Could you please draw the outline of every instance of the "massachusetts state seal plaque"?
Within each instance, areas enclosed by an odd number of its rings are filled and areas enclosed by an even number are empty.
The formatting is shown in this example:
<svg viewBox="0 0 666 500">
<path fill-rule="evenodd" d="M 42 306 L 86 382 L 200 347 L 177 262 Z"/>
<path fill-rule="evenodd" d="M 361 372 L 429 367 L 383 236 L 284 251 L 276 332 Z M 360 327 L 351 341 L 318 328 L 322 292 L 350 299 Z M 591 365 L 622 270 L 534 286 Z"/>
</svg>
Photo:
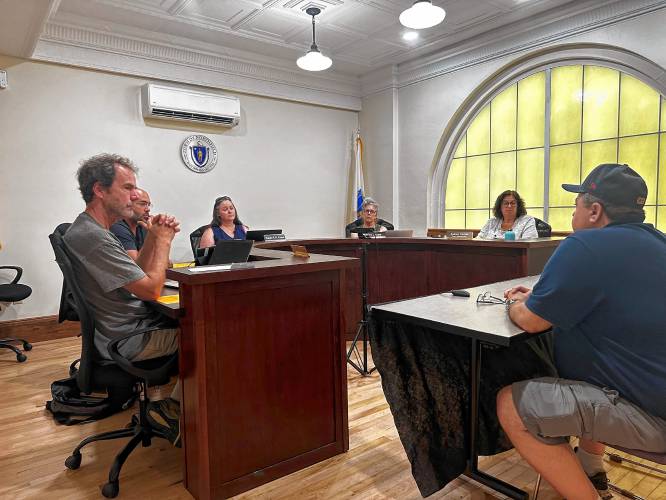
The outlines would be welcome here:
<svg viewBox="0 0 666 500">
<path fill-rule="evenodd" d="M 198 173 L 204 173 L 213 169 L 217 163 L 218 155 L 217 149 L 212 140 L 203 135 L 191 135 L 184 140 L 181 149 L 181 157 L 186 166 L 191 170 Z"/>
</svg>

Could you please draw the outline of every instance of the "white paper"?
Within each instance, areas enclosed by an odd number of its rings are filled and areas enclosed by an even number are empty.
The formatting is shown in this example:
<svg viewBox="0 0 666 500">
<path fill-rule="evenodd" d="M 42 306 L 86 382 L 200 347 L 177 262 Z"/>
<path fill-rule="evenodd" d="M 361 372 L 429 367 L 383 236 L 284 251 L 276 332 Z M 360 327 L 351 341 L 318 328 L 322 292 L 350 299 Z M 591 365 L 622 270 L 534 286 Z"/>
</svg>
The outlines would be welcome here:
<svg viewBox="0 0 666 500">
<path fill-rule="evenodd" d="M 208 272 L 224 270 L 230 270 L 232 265 L 231 263 L 226 265 L 218 265 L 204 266 L 189 268 L 189 271 L 193 273 Z"/>
</svg>

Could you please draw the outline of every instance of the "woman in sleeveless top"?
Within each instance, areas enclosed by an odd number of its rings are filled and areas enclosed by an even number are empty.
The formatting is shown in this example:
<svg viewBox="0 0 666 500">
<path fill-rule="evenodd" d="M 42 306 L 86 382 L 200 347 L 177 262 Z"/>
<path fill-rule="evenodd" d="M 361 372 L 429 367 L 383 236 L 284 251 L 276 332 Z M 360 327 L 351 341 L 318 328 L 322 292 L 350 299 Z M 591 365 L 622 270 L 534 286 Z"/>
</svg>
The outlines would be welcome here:
<svg viewBox="0 0 666 500">
<path fill-rule="evenodd" d="M 199 243 L 199 248 L 204 248 L 214 246 L 219 240 L 246 239 L 247 226 L 244 225 L 239 218 L 234 204 L 230 197 L 226 196 L 216 198 L 213 209 L 213 215 L 210 227 L 205 230 Z"/>
</svg>

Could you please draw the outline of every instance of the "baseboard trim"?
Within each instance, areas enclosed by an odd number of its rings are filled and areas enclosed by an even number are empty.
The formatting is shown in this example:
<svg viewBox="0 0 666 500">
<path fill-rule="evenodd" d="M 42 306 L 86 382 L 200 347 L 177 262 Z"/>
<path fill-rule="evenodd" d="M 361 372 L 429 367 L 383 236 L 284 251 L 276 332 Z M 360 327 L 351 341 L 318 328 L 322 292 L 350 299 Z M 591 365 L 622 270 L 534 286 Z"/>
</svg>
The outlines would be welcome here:
<svg viewBox="0 0 666 500">
<path fill-rule="evenodd" d="M 51 316 L 46 316 L 4 321 L 0 321 L 0 338 L 14 337 L 23 338 L 32 343 L 43 341 L 70 337 L 79 335 L 80 329 L 80 325 L 78 322 L 66 321 L 62 323 L 58 323 L 56 314 Z"/>
</svg>

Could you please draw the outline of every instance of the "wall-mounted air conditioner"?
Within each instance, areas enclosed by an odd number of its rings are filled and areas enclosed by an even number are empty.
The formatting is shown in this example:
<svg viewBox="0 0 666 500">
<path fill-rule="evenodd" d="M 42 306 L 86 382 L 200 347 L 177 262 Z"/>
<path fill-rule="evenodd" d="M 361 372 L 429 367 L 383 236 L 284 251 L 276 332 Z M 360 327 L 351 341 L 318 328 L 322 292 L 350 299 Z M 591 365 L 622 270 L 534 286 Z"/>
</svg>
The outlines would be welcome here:
<svg viewBox="0 0 666 500">
<path fill-rule="evenodd" d="M 172 87 L 150 83 L 144 85 L 141 90 L 142 111 L 144 118 L 154 118 L 211 123 L 229 127 L 238 125 L 240 118 L 240 100 L 235 97 L 203 92 L 195 90 Z"/>
</svg>

